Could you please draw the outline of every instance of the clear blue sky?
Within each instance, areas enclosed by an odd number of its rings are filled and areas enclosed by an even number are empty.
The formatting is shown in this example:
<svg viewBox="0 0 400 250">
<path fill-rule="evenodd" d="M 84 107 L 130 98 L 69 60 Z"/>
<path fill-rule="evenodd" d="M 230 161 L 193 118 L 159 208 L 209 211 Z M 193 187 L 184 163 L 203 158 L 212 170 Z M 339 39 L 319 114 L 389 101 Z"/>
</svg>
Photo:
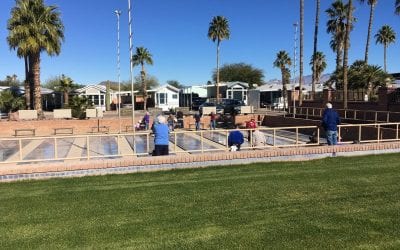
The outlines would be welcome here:
<svg viewBox="0 0 400 250">
<path fill-rule="evenodd" d="M 299 1 L 293 0 L 268 1 L 264 0 L 132 0 L 133 10 L 133 46 L 145 46 L 153 56 L 154 66 L 146 66 L 148 73 L 156 77 L 162 85 L 168 80 L 176 80 L 185 85 L 203 84 L 210 80 L 212 72 L 216 66 L 216 46 L 207 36 L 208 26 L 213 16 L 222 15 L 228 18 L 231 32 L 230 40 L 223 41 L 221 45 L 221 64 L 245 62 L 263 70 L 265 75 L 265 80 L 280 78 L 280 71 L 272 66 L 278 50 L 286 50 L 293 56 L 294 32 L 293 23 L 299 19 Z M 129 80 L 128 0 L 45 0 L 46 5 L 58 5 L 65 28 L 65 41 L 60 55 L 55 57 L 42 56 L 41 73 L 42 83 L 52 77 L 64 74 L 69 76 L 76 82 L 82 84 L 95 84 L 104 80 L 117 80 L 116 52 L 117 20 L 113 10 L 122 10 L 121 21 L 121 80 Z M 0 0 L 0 79 L 4 79 L 7 75 L 17 74 L 21 81 L 24 77 L 24 65 L 22 59 L 17 58 L 15 51 L 10 51 L 6 39 L 8 32 L 6 28 L 11 9 L 15 4 L 15 0 Z M 354 1 L 356 5 L 355 15 L 357 19 L 357 23 L 351 35 L 351 48 L 349 56 L 350 62 L 364 57 L 369 8 Z M 305 18 L 304 75 L 311 74 L 309 63 L 313 48 L 313 36 L 315 12 L 315 0 L 305 0 Z M 373 35 L 384 23 L 393 27 L 400 39 L 400 17 L 394 15 L 394 0 L 379 0 L 376 8 Z M 328 63 L 327 73 L 332 72 L 335 66 L 335 55 L 329 47 L 330 36 L 326 32 L 326 16 L 325 11 L 333 1 L 321 1 L 321 10 L 319 40 L 319 50 L 326 54 Z M 400 40 L 388 49 L 388 72 L 399 72 Z M 383 47 L 372 40 L 370 50 L 370 63 L 383 66 Z M 134 75 L 138 74 L 140 69 L 134 68 Z"/>
</svg>

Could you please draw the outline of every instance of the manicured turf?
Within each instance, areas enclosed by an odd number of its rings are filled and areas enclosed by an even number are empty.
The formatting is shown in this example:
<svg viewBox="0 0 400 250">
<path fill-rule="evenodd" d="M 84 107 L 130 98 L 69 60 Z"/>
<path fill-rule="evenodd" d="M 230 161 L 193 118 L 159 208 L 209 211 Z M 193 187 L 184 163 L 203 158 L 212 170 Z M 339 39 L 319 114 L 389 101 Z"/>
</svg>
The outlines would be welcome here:
<svg viewBox="0 0 400 250">
<path fill-rule="evenodd" d="M 0 249 L 35 248 L 55 249 L 64 248 L 138 248 L 142 249 L 167 248 L 257 249 L 266 248 L 323 249 L 352 248 L 400 248 L 400 154 L 349 158 L 331 158 L 317 161 L 250 165 L 127 175 L 107 176 L 0 184 Z"/>
</svg>

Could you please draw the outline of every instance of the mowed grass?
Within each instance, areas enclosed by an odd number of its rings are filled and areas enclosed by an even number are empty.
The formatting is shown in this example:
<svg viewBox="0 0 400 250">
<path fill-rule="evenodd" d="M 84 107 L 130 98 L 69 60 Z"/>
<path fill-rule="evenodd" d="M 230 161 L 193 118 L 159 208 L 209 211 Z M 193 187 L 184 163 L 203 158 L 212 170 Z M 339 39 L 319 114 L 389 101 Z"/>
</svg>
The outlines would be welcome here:
<svg viewBox="0 0 400 250">
<path fill-rule="evenodd" d="M 172 249 L 180 248 L 233 249 L 290 248 L 294 249 L 381 248 L 400 249 L 400 154 L 348 158 L 330 158 L 316 161 L 260 164 L 139 174 L 105 176 L 10 183 L 0 184 L 0 249 L 39 248 L 51 249 L 70 248 L 97 248 Z"/>
</svg>

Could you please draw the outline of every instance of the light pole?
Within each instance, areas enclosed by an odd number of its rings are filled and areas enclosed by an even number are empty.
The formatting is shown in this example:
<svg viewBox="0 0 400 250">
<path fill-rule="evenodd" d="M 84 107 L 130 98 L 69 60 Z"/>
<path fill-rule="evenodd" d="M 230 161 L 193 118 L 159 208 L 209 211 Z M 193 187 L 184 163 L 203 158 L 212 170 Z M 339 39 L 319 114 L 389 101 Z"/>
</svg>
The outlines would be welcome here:
<svg viewBox="0 0 400 250">
<path fill-rule="evenodd" d="M 133 51 L 132 36 L 132 30 L 131 5 L 131 0 L 128 0 L 128 12 L 129 40 L 130 61 L 130 73 L 131 87 L 132 107 L 132 119 L 133 139 L 133 147 L 134 151 L 136 150 L 135 143 L 135 115 L 134 88 L 133 69 L 133 62 L 132 58 L 133 54 L 132 49 Z"/>
<path fill-rule="evenodd" d="M 121 11 L 119 10 L 115 10 L 115 13 L 117 17 L 117 59 L 118 87 L 118 93 L 117 97 L 118 105 L 118 111 L 119 129 L 119 133 L 121 133 L 121 111 L 120 113 L 121 105 L 121 89 L 120 70 L 120 19 Z"/>
</svg>

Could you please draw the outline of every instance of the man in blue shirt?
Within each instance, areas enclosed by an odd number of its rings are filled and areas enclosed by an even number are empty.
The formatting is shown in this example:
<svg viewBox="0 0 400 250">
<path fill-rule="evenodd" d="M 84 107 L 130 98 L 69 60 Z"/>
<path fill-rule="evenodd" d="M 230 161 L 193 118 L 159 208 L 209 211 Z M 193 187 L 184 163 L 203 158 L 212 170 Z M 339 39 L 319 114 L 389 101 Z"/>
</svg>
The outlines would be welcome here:
<svg viewBox="0 0 400 250">
<path fill-rule="evenodd" d="M 237 149 L 235 150 L 239 151 L 240 149 L 241 143 L 242 145 L 244 141 L 244 137 L 242 133 L 238 130 L 234 130 L 230 132 L 228 138 L 228 145 L 229 147 L 236 146 Z M 234 151 L 233 149 L 232 151 Z"/>
<path fill-rule="evenodd" d="M 155 147 L 153 152 L 153 156 L 166 155 L 170 154 L 169 153 L 169 146 L 168 148 L 169 142 L 169 129 L 166 123 L 166 120 L 164 116 L 160 115 L 155 119 L 157 120 L 153 125 L 154 141 Z"/>
<path fill-rule="evenodd" d="M 340 118 L 337 112 L 332 108 L 332 104 L 327 102 L 326 107 L 326 108 L 323 114 L 322 123 L 322 125 L 326 132 L 326 134 L 328 145 L 336 145 L 338 136 L 337 129 L 337 125 L 341 124 L 340 123 Z"/>
</svg>

